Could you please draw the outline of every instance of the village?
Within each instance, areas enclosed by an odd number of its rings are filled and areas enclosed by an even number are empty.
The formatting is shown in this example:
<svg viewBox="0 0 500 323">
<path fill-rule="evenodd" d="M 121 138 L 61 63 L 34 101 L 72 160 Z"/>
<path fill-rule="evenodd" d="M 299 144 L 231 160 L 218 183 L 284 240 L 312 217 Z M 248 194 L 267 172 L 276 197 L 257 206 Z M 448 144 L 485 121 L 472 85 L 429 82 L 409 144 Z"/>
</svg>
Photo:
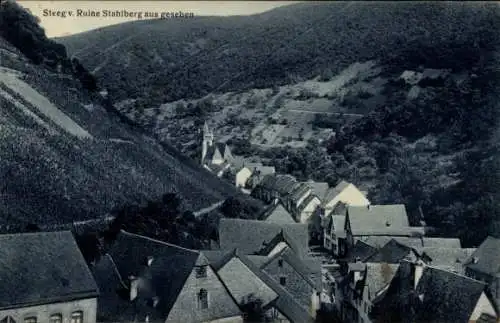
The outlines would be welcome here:
<svg viewBox="0 0 500 323">
<path fill-rule="evenodd" d="M 201 164 L 220 178 L 227 172 L 234 174 L 234 185 L 244 192 L 266 203 L 268 208 L 254 220 L 235 218 L 221 218 L 216 237 L 208 250 L 193 250 L 122 230 L 104 256 L 94 263 L 86 264 L 71 231 L 39 232 L 0 235 L 0 252 L 3 269 L 1 278 L 0 323 L 26 322 L 75 323 L 114 322 L 287 322 L 294 323 L 317 322 L 497 322 L 500 303 L 500 240 L 489 236 L 478 248 L 463 248 L 458 238 L 431 237 L 423 216 L 418 227 L 410 225 L 405 205 L 372 205 L 364 192 L 353 183 L 340 181 L 334 188 L 325 183 L 311 181 L 301 182 L 287 174 L 277 174 L 273 167 L 237 159 L 226 144 L 217 142 L 209 126 L 204 124 Z M 20 270 L 15 273 L 7 269 L 13 261 Z"/>
</svg>

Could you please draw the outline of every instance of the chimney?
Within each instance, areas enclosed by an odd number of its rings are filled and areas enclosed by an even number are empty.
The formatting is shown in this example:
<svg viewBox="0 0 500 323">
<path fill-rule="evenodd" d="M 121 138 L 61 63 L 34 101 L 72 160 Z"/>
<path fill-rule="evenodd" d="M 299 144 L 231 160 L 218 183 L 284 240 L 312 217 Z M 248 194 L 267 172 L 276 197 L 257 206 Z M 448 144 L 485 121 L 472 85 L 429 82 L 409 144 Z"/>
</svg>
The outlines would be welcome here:
<svg viewBox="0 0 500 323">
<path fill-rule="evenodd" d="M 132 301 L 136 299 L 137 298 L 139 281 L 137 277 L 132 275 L 130 277 L 129 275 L 130 285 L 130 301 Z"/>
<path fill-rule="evenodd" d="M 417 260 L 414 265 L 414 288 L 416 288 L 418 284 L 421 277 L 422 277 L 425 265 L 425 263 L 421 260 Z"/>
</svg>

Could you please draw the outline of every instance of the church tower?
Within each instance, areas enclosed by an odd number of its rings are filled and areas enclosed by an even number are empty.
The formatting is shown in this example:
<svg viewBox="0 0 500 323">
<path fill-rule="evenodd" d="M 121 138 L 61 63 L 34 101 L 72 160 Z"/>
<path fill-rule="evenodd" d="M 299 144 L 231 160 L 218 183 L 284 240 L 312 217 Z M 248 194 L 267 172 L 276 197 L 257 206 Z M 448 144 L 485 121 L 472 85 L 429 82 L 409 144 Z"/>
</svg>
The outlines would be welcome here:
<svg viewBox="0 0 500 323">
<path fill-rule="evenodd" d="M 214 143 L 214 135 L 213 133 L 209 128 L 207 123 L 206 120 L 203 129 L 203 135 L 202 152 L 202 156 L 201 160 L 202 164 L 204 163 L 206 155 L 208 151 L 209 147 L 211 147 Z"/>
</svg>

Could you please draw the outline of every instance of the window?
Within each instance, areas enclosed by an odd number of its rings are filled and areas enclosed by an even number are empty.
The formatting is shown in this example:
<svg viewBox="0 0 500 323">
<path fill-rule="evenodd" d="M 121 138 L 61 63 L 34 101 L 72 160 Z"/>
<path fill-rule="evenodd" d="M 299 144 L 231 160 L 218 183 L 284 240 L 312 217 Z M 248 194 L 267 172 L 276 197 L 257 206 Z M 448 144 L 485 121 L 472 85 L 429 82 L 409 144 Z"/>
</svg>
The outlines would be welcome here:
<svg viewBox="0 0 500 323">
<path fill-rule="evenodd" d="M 207 309 L 208 307 L 208 293 L 205 289 L 201 289 L 198 294 L 198 304 L 200 309 Z"/>
<path fill-rule="evenodd" d="M 71 316 L 71 323 L 83 323 L 83 312 L 81 311 L 75 311 L 77 312 L 73 312 Z"/>
<path fill-rule="evenodd" d="M 37 318 L 33 316 L 32 317 L 28 317 L 24 319 L 24 322 L 27 323 L 37 323 Z"/>
<path fill-rule="evenodd" d="M 207 277 L 207 266 L 197 266 L 195 270 L 196 270 L 196 278 L 202 278 Z"/>
<path fill-rule="evenodd" d="M 3 318 L 0 322 L 1 323 L 16 323 L 16 321 L 10 316 L 6 316 L 8 317 Z"/>
<path fill-rule="evenodd" d="M 62 323 L 62 314 L 54 314 L 50 316 L 50 323 Z"/>
<path fill-rule="evenodd" d="M 279 259 L 278 261 L 278 265 L 279 267 L 283 267 L 283 259 Z"/>
<path fill-rule="evenodd" d="M 280 285 L 284 286 L 285 284 L 286 286 L 286 277 L 282 276 L 280 278 Z"/>
</svg>

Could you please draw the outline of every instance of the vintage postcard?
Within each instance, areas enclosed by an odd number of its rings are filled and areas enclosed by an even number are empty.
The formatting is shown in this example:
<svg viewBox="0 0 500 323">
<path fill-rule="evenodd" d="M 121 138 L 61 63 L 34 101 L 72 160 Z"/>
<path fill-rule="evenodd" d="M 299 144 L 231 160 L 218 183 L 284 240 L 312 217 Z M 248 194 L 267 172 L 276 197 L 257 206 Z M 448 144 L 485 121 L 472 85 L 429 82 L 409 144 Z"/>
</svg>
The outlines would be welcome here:
<svg viewBox="0 0 500 323">
<path fill-rule="evenodd" d="M 285 323 L 388 323 L 495 323 L 500 318 L 500 6 L 498 2 L 276 1 L 88 1 L 0 0 L 0 323 L 256 323 L 260 322 Z"/>
</svg>

